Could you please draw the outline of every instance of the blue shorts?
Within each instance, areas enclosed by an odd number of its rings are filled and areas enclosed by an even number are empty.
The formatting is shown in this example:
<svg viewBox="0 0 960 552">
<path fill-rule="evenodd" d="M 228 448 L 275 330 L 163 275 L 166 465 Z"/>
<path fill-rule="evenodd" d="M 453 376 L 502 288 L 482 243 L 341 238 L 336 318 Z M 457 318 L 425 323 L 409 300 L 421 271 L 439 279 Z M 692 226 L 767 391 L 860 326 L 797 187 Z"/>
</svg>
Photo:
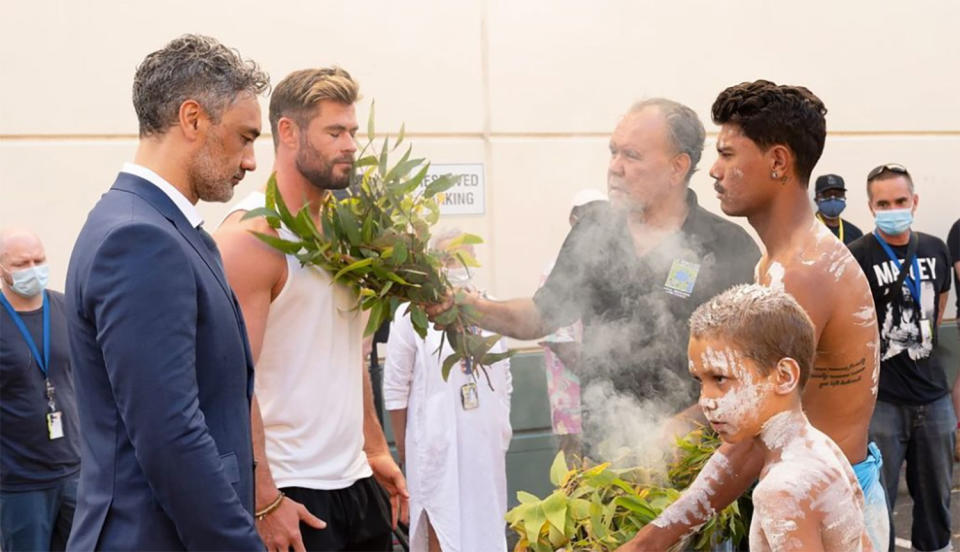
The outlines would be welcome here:
<svg viewBox="0 0 960 552">
<path fill-rule="evenodd" d="M 886 550 L 889 545 L 889 536 L 890 530 L 887 503 L 884 488 L 880 481 L 880 469 L 883 464 L 882 456 L 878 447 L 874 442 L 869 442 L 867 457 L 861 462 L 852 466 L 864 495 L 864 519 L 866 528 L 875 550 Z"/>
</svg>

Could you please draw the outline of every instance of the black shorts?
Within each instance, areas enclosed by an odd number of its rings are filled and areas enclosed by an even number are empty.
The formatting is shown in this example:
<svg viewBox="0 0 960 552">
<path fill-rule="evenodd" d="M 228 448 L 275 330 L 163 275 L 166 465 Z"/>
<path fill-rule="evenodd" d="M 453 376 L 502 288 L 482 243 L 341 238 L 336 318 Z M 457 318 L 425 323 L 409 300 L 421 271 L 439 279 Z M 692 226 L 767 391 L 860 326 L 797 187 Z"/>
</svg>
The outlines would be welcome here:
<svg viewBox="0 0 960 552">
<path fill-rule="evenodd" d="M 314 515 L 326 522 L 327 527 L 319 531 L 301 522 L 300 527 L 302 538 L 307 551 L 366 551 L 389 552 L 392 548 L 389 496 L 372 476 L 357 481 L 349 487 L 336 490 L 323 490 L 289 487 L 281 489 L 289 498 L 304 505 Z"/>
</svg>

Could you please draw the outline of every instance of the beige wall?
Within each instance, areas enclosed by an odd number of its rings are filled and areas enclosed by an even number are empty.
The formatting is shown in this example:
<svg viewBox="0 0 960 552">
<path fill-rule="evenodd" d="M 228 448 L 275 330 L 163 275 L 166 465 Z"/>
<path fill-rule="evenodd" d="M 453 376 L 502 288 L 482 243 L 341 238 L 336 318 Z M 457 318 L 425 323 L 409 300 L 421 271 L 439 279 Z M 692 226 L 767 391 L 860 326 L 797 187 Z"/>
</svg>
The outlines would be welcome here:
<svg viewBox="0 0 960 552">
<path fill-rule="evenodd" d="M 479 252 L 488 286 L 499 297 L 531 294 L 544 264 L 555 254 L 565 234 L 568 201 L 580 187 L 605 188 L 606 140 L 620 113 L 635 99 L 665 95 L 693 106 L 708 123 L 708 149 L 692 184 L 706 207 L 718 210 L 706 172 L 714 158 L 709 106 L 722 87 L 760 77 L 808 86 L 827 103 L 829 135 L 826 150 L 814 174 L 833 171 L 846 177 L 850 189 L 847 216 L 862 227 L 871 227 L 863 186 L 865 173 L 878 162 L 901 161 L 915 174 L 921 200 L 916 228 L 943 237 L 960 210 L 955 182 L 960 149 L 960 3 L 951 1 L 774 3 L 763 0 L 663 2 L 615 1 L 501 1 L 307 2 L 196 1 L 138 2 L 69 0 L 33 2 L 4 1 L 0 32 L 0 57 L 4 85 L 0 87 L 0 224 L 23 223 L 35 227 L 48 245 L 54 287 L 61 287 L 73 240 L 87 212 L 136 148 L 136 122 L 130 100 L 132 74 L 142 57 L 184 31 L 210 34 L 259 62 L 277 81 L 294 68 L 337 63 L 349 69 L 362 84 L 364 121 L 369 100 L 376 98 L 378 130 L 395 130 L 404 121 L 418 152 L 439 163 L 482 162 L 487 168 L 486 215 L 452 217 L 442 222 L 482 234 L 489 244 Z M 238 195 L 263 184 L 273 158 L 268 136 L 256 145 L 260 170 L 247 176 Z M 212 221 L 225 211 L 223 205 L 204 205 L 201 212 Z"/>
</svg>

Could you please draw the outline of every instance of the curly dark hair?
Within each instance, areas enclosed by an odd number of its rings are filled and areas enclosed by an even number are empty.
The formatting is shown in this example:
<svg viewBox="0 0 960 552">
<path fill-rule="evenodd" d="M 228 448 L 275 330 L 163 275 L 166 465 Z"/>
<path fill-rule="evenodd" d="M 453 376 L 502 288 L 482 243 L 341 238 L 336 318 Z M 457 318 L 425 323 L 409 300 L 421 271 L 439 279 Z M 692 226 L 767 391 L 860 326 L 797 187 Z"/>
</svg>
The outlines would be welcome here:
<svg viewBox="0 0 960 552">
<path fill-rule="evenodd" d="M 714 123 L 719 125 L 730 123 L 739 126 L 745 135 L 760 147 L 765 149 L 777 144 L 786 145 L 794 154 L 797 174 L 802 183 L 807 184 L 813 169 L 823 152 L 826 133 L 825 115 L 827 111 L 822 101 L 807 88 L 800 86 L 780 85 L 764 79 L 731 86 L 720 93 L 712 107 L 712 118 Z"/>
<path fill-rule="evenodd" d="M 238 51 L 228 48 L 213 38 L 200 35 L 186 34 L 169 42 L 164 48 L 149 54 L 137 68 L 133 88 L 133 102 L 138 117 L 140 137 L 164 134 L 168 128 L 176 123 L 181 103 L 189 99 L 197 100 L 214 122 L 218 122 L 224 108 L 243 92 L 259 95 L 269 90 L 269 77 L 254 61 L 243 59 Z"/>
</svg>

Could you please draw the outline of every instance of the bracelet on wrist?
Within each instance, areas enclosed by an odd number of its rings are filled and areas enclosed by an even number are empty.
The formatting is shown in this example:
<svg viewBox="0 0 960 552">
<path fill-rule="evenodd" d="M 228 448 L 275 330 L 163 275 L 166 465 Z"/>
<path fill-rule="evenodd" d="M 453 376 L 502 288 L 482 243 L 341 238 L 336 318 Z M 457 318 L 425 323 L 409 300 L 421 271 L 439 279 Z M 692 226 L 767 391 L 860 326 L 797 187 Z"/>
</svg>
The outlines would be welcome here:
<svg viewBox="0 0 960 552">
<path fill-rule="evenodd" d="M 281 491 L 279 491 L 278 496 L 268 505 L 255 513 L 255 520 L 260 521 L 268 515 L 274 511 L 279 508 L 280 505 L 285 497 L 285 494 Z"/>
</svg>

